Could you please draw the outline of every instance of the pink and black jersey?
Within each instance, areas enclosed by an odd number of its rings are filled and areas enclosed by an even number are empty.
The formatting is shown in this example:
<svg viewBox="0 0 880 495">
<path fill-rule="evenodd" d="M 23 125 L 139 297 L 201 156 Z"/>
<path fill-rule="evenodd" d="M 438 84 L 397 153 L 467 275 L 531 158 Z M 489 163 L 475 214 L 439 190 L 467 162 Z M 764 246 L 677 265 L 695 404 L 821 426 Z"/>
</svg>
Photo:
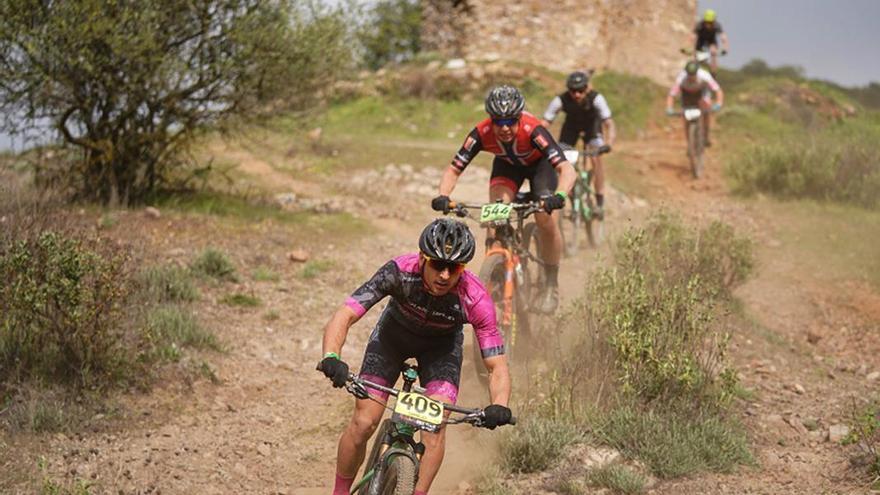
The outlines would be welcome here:
<svg viewBox="0 0 880 495">
<path fill-rule="evenodd" d="M 346 300 L 346 304 L 360 316 L 386 296 L 391 296 L 391 300 L 383 312 L 382 318 L 389 317 L 408 331 L 418 336 L 429 337 L 452 335 L 462 332 L 463 324 L 468 323 L 473 326 L 482 354 L 484 358 L 504 354 L 504 341 L 497 329 L 494 303 L 479 279 L 472 272 L 464 271 L 457 285 L 444 296 L 432 296 L 425 287 L 419 264 L 419 253 L 400 255 L 384 265 Z"/>
</svg>

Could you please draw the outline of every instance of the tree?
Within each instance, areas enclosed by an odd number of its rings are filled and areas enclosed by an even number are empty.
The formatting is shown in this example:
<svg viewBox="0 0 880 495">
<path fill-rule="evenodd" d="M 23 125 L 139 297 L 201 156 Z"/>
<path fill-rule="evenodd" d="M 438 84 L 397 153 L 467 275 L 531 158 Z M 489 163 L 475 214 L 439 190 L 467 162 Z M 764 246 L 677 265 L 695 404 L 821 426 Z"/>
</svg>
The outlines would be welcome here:
<svg viewBox="0 0 880 495">
<path fill-rule="evenodd" d="M 75 161 L 67 175 L 76 180 L 75 190 L 80 197 L 101 202 L 127 204 L 142 199 L 166 181 L 197 131 L 222 125 L 237 117 L 252 117 L 308 105 L 349 61 L 345 20 L 337 13 L 306 6 L 296 6 L 289 0 L 8 0 L 0 3 L 0 112 L 18 117 L 18 121 L 7 119 L 5 127 L 13 132 L 24 125 L 49 120 L 63 143 L 82 149 L 81 158 Z"/>
<path fill-rule="evenodd" d="M 367 18 L 359 33 L 359 38 L 364 49 L 364 64 L 373 69 L 377 69 L 389 62 L 398 62 L 410 59 L 421 50 L 421 21 L 422 9 L 419 0 L 379 0 L 367 11 Z"/>
</svg>

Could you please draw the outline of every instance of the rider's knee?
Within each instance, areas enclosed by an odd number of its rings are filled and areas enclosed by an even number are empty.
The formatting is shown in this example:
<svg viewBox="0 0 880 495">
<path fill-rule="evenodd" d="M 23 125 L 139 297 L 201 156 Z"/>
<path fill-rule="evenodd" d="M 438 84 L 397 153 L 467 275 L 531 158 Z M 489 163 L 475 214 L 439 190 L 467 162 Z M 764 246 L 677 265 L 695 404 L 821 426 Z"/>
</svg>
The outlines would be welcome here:
<svg viewBox="0 0 880 495">
<path fill-rule="evenodd" d="M 544 213 L 540 213 L 535 215 L 535 222 L 537 225 L 539 230 L 543 232 L 552 233 L 557 227 L 556 221 L 554 223 L 553 217 L 549 214 Z"/>
<path fill-rule="evenodd" d="M 350 432 L 359 439 L 368 440 L 378 427 L 381 420 L 381 416 L 375 416 L 363 411 L 356 411 L 350 423 Z"/>
</svg>

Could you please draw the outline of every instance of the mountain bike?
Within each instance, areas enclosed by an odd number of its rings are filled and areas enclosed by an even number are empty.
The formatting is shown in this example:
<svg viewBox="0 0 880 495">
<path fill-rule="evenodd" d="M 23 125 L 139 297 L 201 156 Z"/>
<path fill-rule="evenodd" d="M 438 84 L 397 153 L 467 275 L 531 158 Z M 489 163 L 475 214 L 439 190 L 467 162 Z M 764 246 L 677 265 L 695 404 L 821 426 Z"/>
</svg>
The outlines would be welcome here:
<svg viewBox="0 0 880 495">
<path fill-rule="evenodd" d="M 520 330 L 527 336 L 531 328 L 532 308 L 536 306 L 538 294 L 544 284 L 543 262 L 539 259 L 540 241 L 535 222 L 525 222 L 532 214 L 543 211 L 542 204 L 533 194 L 519 192 L 512 203 L 500 202 L 481 204 L 450 203 L 451 211 L 461 217 L 468 217 L 479 222 L 483 227 L 494 228 L 494 237 L 486 252 L 479 276 L 495 304 L 499 330 L 504 336 L 507 359 L 511 363 L 515 356 L 516 341 Z M 488 375 L 477 366 L 478 377 L 484 384 L 488 382 Z M 475 363 L 483 360 L 475 339 L 474 352 Z M 468 210 L 480 210 L 480 215 L 478 220 Z"/>
<path fill-rule="evenodd" d="M 712 56 L 710 51 L 707 47 L 700 50 L 681 48 L 680 52 L 698 63 L 704 69 L 710 72 L 714 77 L 717 71 L 717 70 L 711 67 L 711 60 Z M 718 51 L 718 56 L 724 56 L 727 52 L 723 50 Z"/>
<path fill-rule="evenodd" d="M 679 116 L 683 116 L 686 122 L 687 138 L 687 153 L 690 163 L 692 174 L 694 178 L 701 178 L 703 167 L 703 158 L 706 142 L 704 132 L 704 126 L 702 120 L 709 117 L 701 108 L 688 106 L 683 108 L 682 112 L 676 112 L 670 115 L 671 117 Z"/>
<path fill-rule="evenodd" d="M 564 209 L 559 217 L 559 226 L 564 240 L 564 252 L 566 256 L 574 256 L 579 249 L 581 228 L 585 230 L 589 244 L 593 248 L 600 246 L 604 236 L 604 219 L 596 214 L 596 207 L 595 194 L 591 184 L 593 173 L 592 169 L 587 162 L 588 158 L 610 152 L 610 147 L 606 145 L 596 148 L 588 148 L 585 144 L 581 152 L 566 145 L 562 145 L 567 160 L 574 165 L 577 173 L 576 180 L 569 198 L 570 208 Z"/>
<path fill-rule="evenodd" d="M 348 392 L 360 399 L 376 400 L 369 395 L 368 388 L 387 393 L 397 398 L 394 408 L 384 406 L 392 411 L 392 416 L 381 424 L 371 449 L 362 478 L 354 484 L 350 493 L 360 495 L 413 495 L 418 477 L 420 461 L 425 449 L 424 444 L 414 438 L 417 430 L 437 432 L 446 425 L 466 423 L 476 427 L 482 427 L 485 416 L 483 409 L 474 409 L 441 402 L 426 396 L 423 388 L 414 385 L 418 375 L 418 367 L 405 362 L 401 370 L 403 385 L 400 390 L 374 383 L 350 373 L 345 387 Z M 446 411 L 462 415 L 457 417 L 445 416 Z M 509 424 L 516 425 L 516 419 L 512 417 Z"/>
</svg>

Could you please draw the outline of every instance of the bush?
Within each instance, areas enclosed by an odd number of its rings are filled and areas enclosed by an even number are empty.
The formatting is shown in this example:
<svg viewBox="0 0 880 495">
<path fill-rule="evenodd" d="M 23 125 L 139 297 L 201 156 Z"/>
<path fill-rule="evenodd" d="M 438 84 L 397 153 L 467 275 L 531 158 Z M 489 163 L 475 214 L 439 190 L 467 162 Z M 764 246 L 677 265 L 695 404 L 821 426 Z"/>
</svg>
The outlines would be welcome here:
<svg viewBox="0 0 880 495">
<path fill-rule="evenodd" d="M 400 62 L 412 59 L 421 50 L 421 2 L 412 0 L 379 0 L 373 4 L 367 15 L 367 19 L 358 32 L 357 36 L 364 49 L 363 58 L 366 65 L 373 70 L 378 69 L 389 62 Z"/>
<path fill-rule="evenodd" d="M 194 273 L 224 281 L 237 281 L 235 266 L 226 254 L 213 248 L 207 248 L 193 261 L 190 267 Z"/>
<path fill-rule="evenodd" d="M 25 231 L 20 237 L 6 236 L 0 239 L 0 278 L 5 281 L 0 290 L 0 375 L 13 381 L 35 379 L 72 383 L 82 387 L 119 381 L 129 368 L 133 352 L 128 344 L 127 306 L 131 292 L 131 279 L 128 269 L 128 258 L 122 249 L 111 243 L 88 238 L 82 234 L 53 231 Z"/>
<path fill-rule="evenodd" d="M 220 350 L 220 346 L 213 334 L 202 329 L 195 317 L 188 311 L 183 308 L 172 306 L 160 306 L 153 309 L 147 316 L 147 327 L 152 347 L 152 356 L 162 361 L 178 361 L 181 356 L 182 349 L 187 346 L 215 350 Z"/>
<path fill-rule="evenodd" d="M 724 311 L 720 304 L 729 299 L 732 288 L 743 281 L 753 266 L 750 244 L 746 239 L 737 237 L 730 227 L 717 222 L 699 231 L 686 229 L 678 218 L 662 213 L 652 218 L 644 228 L 627 232 L 617 245 L 615 265 L 601 272 L 592 280 L 579 312 L 569 316 L 571 323 L 581 325 L 583 335 L 601 335 L 614 352 L 614 362 L 623 391 L 643 402 L 680 400 L 698 407 L 706 403 L 722 402 L 731 397 L 735 383 L 735 374 L 725 366 L 724 357 L 728 335 L 719 326 L 718 318 Z"/>
<path fill-rule="evenodd" d="M 236 293 L 234 294 L 229 294 L 221 298 L 219 302 L 232 306 L 255 307 L 259 306 L 261 303 L 260 299 L 252 295 L 240 293 Z"/>
<path fill-rule="evenodd" d="M 540 417 L 532 417 L 517 426 L 503 439 L 501 450 L 503 456 L 502 463 L 507 471 L 515 473 L 527 473 L 540 471 L 552 466 L 561 456 L 567 446 L 580 440 L 582 436 L 570 422 L 547 419 Z"/>
<path fill-rule="evenodd" d="M 606 466 L 591 470 L 587 475 L 587 482 L 592 485 L 608 488 L 617 493 L 622 493 L 628 495 L 638 494 L 643 492 L 647 480 L 641 474 L 637 473 L 622 465 L 616 464 Z"/>
<path fill-rule="evenodd" d="M 864 466 L 868 474 L 872 479 L 871 483 L 873 488 L 880 489 L 880 398 L 875 398 L 867 404 L 862 406 L 854 405 L 851 411 L 850 425 L 851 431 L 843 443 L 856 445 L 862 453 L 857 463 Z"/>
<path fill-rule="evenodd" d="M 753 462 L 743 430 L 726 419 L 714 414 L 694 414 L 690 411 L 666 410 L 644 410 L 633 407 L 621 407 L 609 413 L 599 420 L 594 433 L 607 444 L 619 450 L 625 455 L 643 460 L 656 476 L 667 479 L 704 471 L 728 472 L 738 464 Z"/>
<path fill-rule="evenodd" d="M 777 139 L 769 137 L 762 142 L 747 148 L 727 165 L 727 174 L 733 181 L 735 191 L 747 195 L 762 192 L 785 198 L 810 198 L 824 201 L 829 200 L 875 209 L 880 207 L 880 149 L 875 145 L 880 135 L 880 123 L 867 123 L 861 126 L 848 123 L 796 138 Z"/>
<path fill-rule="evenodd" d="M 152 301 L 159 303 L 191 302 L 198 299 L 198 292 L 187 269 L 174 265 L 148 267 L 138 276 L 142 292 Z"/>
</svg>

